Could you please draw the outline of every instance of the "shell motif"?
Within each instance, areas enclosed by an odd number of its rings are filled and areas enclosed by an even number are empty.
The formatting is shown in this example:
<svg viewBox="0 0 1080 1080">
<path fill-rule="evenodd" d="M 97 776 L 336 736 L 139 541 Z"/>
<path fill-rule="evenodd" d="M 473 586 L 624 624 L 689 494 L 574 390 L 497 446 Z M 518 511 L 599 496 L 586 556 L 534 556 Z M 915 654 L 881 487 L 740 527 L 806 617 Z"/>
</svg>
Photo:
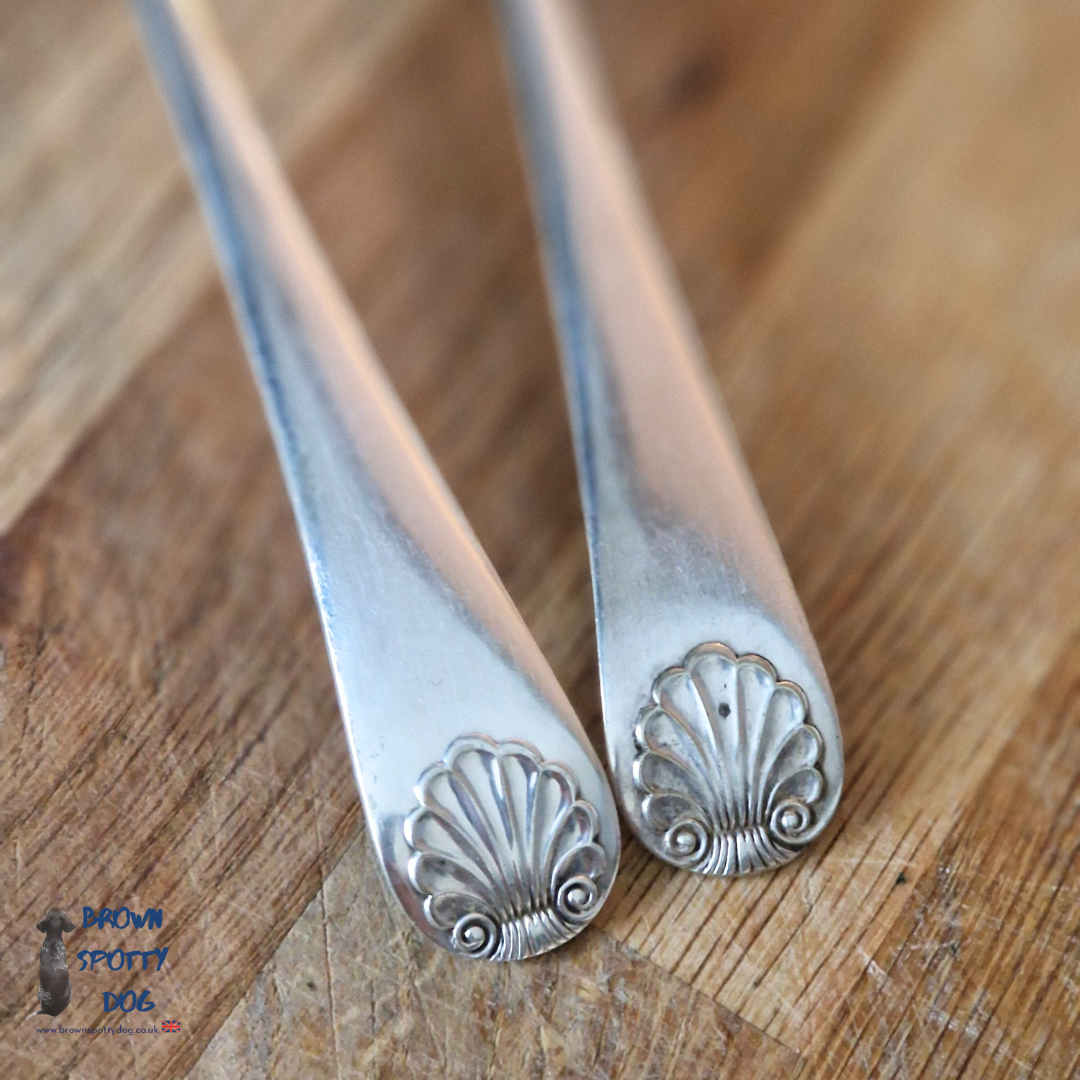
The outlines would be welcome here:
<svg viewBox="0 0 1080 1080">
<path fill-rule="evenodd" d="M 825 784 L 817 765 L 824 750 L 821 735 L 809 721 L 809 704 L 799 685 L 779 679 L 771 663 L 756 654 L 738 656 L 724 644 L 707 643 L 692 649 L 681 665 L 666 669 L 654 682 L 651 703 L 642 710 L 634 731 L 636 751 L 633 774 L 646 824 L 662 836 L 661 849 L 671 863 L 709 875 L 738 875 L 779 866 L 793 858 L 811 833 Z"/>
<path fill-rule="evenodd" d="M 405 836 L 412 853 L 407 870 L 413 887 L 425 897 L 424 912 L 432 925 L 448 933 L 450 949 L 462 955 L 482 959 L 515 960 L 537 955 L 572 939 L 599 910 L 607 890 L 601 886 L 608 858 L 598 842 L 599 820 L 595 807 L 580 797 L 578 781 L 566 765 L 544 760 L 531 744 L 513 739 L 498 743 L 483 735 L 467 735 L 453 740 L 443 760 L 425 770 L 415 788 L 420 805 L 405 820 Z"/>
</svg>

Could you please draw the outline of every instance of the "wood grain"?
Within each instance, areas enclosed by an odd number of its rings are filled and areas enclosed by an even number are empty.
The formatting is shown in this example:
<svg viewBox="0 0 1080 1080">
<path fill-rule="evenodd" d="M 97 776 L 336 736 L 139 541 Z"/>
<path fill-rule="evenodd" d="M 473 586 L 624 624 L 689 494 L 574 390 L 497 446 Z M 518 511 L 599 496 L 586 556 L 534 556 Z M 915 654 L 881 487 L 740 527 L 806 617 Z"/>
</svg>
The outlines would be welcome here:
<svg viewBox="0 0 1080 1080">
<path fill-rule="evenodd" d="M 0 686 L 4 859 L 0 906 L 0 960 L 4 1039 L 17 1076 L 181 1074 L 196 1058 L 203 1029 L 220 1024 L 356 831 L 357 801 L 308 580 L 254 391 L 238 353 L 224 301 L 215 296 L 195 310 L 178 352 L 168 348 L 126 394 L 122 406 L 4 542 L 0 641 L 6 658 Z M 24 1019 L 35 999 L 35 920 L 53 903 L 80 914 L 83 905 L 164 909 L 161 932 L 75 930 L 67 944 L 79 996 L 63 1017 L 69 1025 L 92 1026 L 104 1018 L 102 993 L 149 985 L 142 971 L 80 973 L 72 958 L 80 948 L 142 948 L 148 936 L 170 950 L 166 978 L 150 982 L 185 1023 L 182 1039 L 42 1036 Z"/>
<path fill-rule="evenodd" d="M 848 788 L 832 828 L 799 863 L 761 879 L 720 883 L 674 873 L 630 843 L 602 931 L 516 972 L 456 964 L 421 947 L 387 909 L 362 834 L 313 608 L 281 484 L 223 301 L 215 288 L 185 313 L 186 291 L 168 286 L 160 302 L 178 322 L 157 354 L 0 548 L 0 838 L 1 1039 L 21 1077 L 365 1075 L 1047 1077 L 1078 1075 L 1077 863 L 1080 451 L 1080 212 L 1077 208 L 1080 16 L 1072 5 L 1031 0 L 747 0 L 593 1 L 591 11 L 643 177 L 834 684 L 847 748 Z M 290 159 L 302 198 L 424 437 L 591 732 L 600 731 L 587 564 L 565 416 L 527 206 L 490 21 L 480 0 L 432 0 L 384 49 L 361 89 L 320 111 Z M 67 904 L 133 900 L 166 907 L 171 1007 L 185 1027 L 172 1041 L 45 1040 L 20 1025 L 34 994 L 35 919 L 60 897 Z M 98 1020 L 101 985 L 84 974 L 68 1022 Z"/>
<path fill-rule="evenodd" d="M 317 1080 L 348 1076 L 393 1078 L 552 1077 L 598 1080 L 661 1076 L 677 1080 L 744 1080 L 793 1075 L 799 1057 L 648 962 L 636 958 L 604 934 L 588 933 L 564 950 L 524 965 L 465 964 L 424 944 L 383 888 L 367 836 L 360 836 L 348 851 L 191 1073 L 190 1080 L 246 1080 L 268 1076 L 301 1076 Z"/>
<path fill-rule="evenodd" d="M 907 894 L 900 914 L 825 1031 L 821 1053 L 802 1077 L 827 1077 L 849 1074 L 878 1077 L 951 1076 L 1074 1076 L 1080 1062 L 1080 916 L 1077 869 L 1080 839 L 1080 640 L 1074 637 L 1066 646 L 983 783 L 978 787 L 938 852 L 932 867 Z"/>
<path fill-rule="evenodd" d="M 894 882 L 928 873 L 958 813 L 973 799 L 1078 624 L 1080 586 L 1069 534 L 1080 509 L 1075 367 L 1078 318 L 1052 294 L 1064 287 L 1079 234 L 1071 174 L 1080 164 L 1070 129 L 1080 97 L 1079 72 L 1067 57 L 1080 32 L 1074 11 L 985 1 L 944 6 L 925 27 L 909 62 L 868 111 L 819 200 L 807 212 L 733 333 L 703 321 L 756 478 L 823 651 L 844 724 L 848 777 L 839 823 L 804 862 L 768 879 L 728 884 L 703 882 L 648 866 L 609 925 L 618 936 L 790 1046 L 811 1050 L 901 910 L 906 891 Z"/>
<path fill-rule="evenodd" d="M 135 370 L 164 339 L 212 276 L 209 248 L 166 120 L 122 0 L 11 0 L 0 7 L 0 519 L 0 534 L 7 529 Z M 306 0 L 301 6 L 281 0 L 222 0 L 215 5 L 268 126 L 288 159 L 300 153 L 309 135 L 362 86 L 371 61 L 394 26 L 417 5 L 411 0 Z"/>
</svg>

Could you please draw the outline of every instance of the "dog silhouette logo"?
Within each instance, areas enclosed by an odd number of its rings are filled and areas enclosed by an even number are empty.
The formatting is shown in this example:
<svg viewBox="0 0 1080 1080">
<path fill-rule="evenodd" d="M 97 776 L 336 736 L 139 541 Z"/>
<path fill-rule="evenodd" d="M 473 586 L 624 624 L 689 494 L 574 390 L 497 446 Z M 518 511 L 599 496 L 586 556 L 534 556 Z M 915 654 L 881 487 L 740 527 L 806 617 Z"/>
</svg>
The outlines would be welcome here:
<svg viewBox="0 0 1080 1080">
<path fill-rule="evenodd" d="M 39 987 L 36 993 L 40 1003 L 40 1011 L 30 1016 L 43 1014 L 57 1016 L 64 1011 L 70 1002 L 71 990 L 66 951 L 62 936 L 65 932 L 69 933 L 77 929 L 63 910 L 53 907 L 37 925 L 37 930 L 46 934 L 39 953 Z"/>
</svg>

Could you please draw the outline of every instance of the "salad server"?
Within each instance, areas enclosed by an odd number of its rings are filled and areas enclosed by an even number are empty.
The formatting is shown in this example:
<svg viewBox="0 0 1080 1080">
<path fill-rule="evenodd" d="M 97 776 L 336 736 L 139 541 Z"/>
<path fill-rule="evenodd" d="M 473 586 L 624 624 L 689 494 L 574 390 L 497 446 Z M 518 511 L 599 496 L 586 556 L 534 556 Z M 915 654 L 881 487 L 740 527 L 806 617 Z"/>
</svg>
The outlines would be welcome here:
<svg viewBox="0 0 1080 1080">
<path fill-rule="evenodd" d="M 463 957 L 514 960 L 536 955 L 569 940 L 597 913 L 612 885 L 620 850 L 617 812 L 603 770 L 576 716 L 416 432 L 295 201 L 238 78 L 201 4 L 193 0 L 130 0 L 209 223 L 234 312 L 269 421 L 309 565 L 360 795 L 376 851 L 391 888 L 425 936 Z"/>
<path fill-rule="evenodd" d="M 496 0 L 514 88 L 570 410 L 593 582 L 605 737 L 617 798 L 630 827 L 651 851 L 674 865 L 710 875 L 740 875 L 786 864 L 826 827 L 837 806 L 843 781 L 843 751 L 835 705 L 815 641 L 706 364 L 702 346 L 650 218 L 575 12 L 568 0 Z"/>
</svg>

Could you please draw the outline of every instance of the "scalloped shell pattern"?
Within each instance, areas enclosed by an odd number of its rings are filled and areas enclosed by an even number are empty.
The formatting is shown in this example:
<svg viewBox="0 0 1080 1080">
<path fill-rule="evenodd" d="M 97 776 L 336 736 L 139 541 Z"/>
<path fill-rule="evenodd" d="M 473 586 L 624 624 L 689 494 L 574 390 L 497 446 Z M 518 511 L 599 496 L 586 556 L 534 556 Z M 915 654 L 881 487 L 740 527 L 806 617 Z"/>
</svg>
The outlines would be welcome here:
<svg viewBox="0 0 1080 1080">
<path fill-rule="evenodd" d="M 512 739 L 497 743 L 484 735 L 465 735 L 453 741 L 443 760 L 425 770 L 415 788 L 419 805 L 405 820 L 405 838 L 412 852 L 407 870 L 413 887 L 425 897 L 424 910 L 429 923 L 448 934 L 450 950 L 464 956 L 501 961 L 532 957 L 572 939 L 598 911 L 606 895 L 601 885 L 608 859 L 598 842 L 599 820 L 595 807 L 580 796 L 578 781 L 566 765 L 542 759 L 537 749 L 524 741 Z"/>
<path fill-rule="evenodd" d="M 692 649 L 681 665 L 666 669 L 654 681 L 651 703 L 642 710 L 634 730 L 636 753 L 632 771 L 646 824 L 659 835 L 661 852 L 675 865 L 709 875 L 739 875 L 772 868 L 792 860 L 810 833 L 825 784 L 817 766 L 823 753 L 823 738 L 810 721 L 807 697 L 797 684 L 779 679 L 771 662 L 755 654 L 738 655 L 721 643 L 707 643 Z"/>
</svg>

